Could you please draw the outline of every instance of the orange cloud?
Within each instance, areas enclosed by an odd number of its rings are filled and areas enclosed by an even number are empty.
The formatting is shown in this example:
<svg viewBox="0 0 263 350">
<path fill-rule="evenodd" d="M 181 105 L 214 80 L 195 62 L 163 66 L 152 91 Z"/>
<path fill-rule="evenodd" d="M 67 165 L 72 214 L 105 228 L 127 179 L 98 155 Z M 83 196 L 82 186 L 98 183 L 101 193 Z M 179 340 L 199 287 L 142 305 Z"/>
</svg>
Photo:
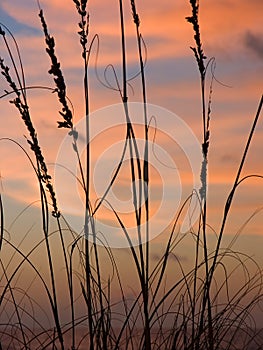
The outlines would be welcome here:
<svg viewBox="0 0 263 350">
<path fill-rule="evenodd" d="M 212 184 L 229 185 L 234 177 L 242 151 L 240 145 L 244 143 L 255 112 L 259 97 L 262 92 L 262 85 L 259 70 L 263 67 L 254 51 L 257 44 L 258 34 L 262 32 L 260 18 L 262 6 L 261 1 L 254 1 L 253 6 L 245 1 L 227 0 L 217 2 L 205 1 L 200 4 L 200 22 L 205 51 L 217 58 L 216 78 L 224 84 L 233 86 L 228 88 L 214 82 L 211 122 L 211 146 L 210 153 L 211 175 L 210 180 Z M 202 137 L 199 78 L 195 61 L 189 46 L 194 44 L 191 25 L 184 18 L 192 14 L 189 4 L 173 4 L 169 1 L 158 2 L 154 5 L 148 0 L 137 5 L 141 21 L 140 29 L 147 45 L 148 62 L 146 66 L 147 92 L 150 102 L 166 107 L 176 113 L 187 122 L 201 141 Z M 44 5 L 45 14 L 51 33 L 56 38 L 56 51 L 68 85 L 67 93 L 73 103 L 75 111 L 75 122 L 82 118 L 84 111 L 82 83 L 83 77 L 81 50 L 76 32 L 79 19 L 72 2 L 47 0 Z M 17 36 L 21 51 L 28 85 L 42 85 L 54 87 L 53 80 L 47 73 L 50 63 L 45 51 L 45 45 L 38 16 L 38 8 L 19 1 L 3 2 L 4 8 L 15 20 L 41 30 L 28 38 L 23 32 Z M 96 32 L 100 37 L 100 51 L 98 61 L 99 75 L 103 78 L 103 68 L 110 63 L 116 67 L 120 85 L 122 85 L 120 41 L 120 26 L 117 7 L 100 2 L 90 5 L 90 40 Z M 49 163 L 54 163 L 60 145 L 67 131 L 56 129 L 56 122 L 59 118 L 60 106 L 55 95 L 48 92 L 38 90 L 29 94 L 32 117 L 37 128 L 39 137 Z M 91 56 L 90 83 L 91 111 L 120 101 L 119 93 L 102 87 L 96 79 L 94 72 L 96 45 Z M 130 76 L 139 71 L 138 56 L 136 49 L 135 30 L 128 1 L 125 8 L 128 71 Z M 21 139 L 26 143 L 22 136 L 26 131 L 16 111 L 1 99 L 1 115 L 9 116 L 1 128 L 1 135 Z M 16 179 L 16 175 L 20 169 L 23 181 L 30 185 L 31 180 L 18 156 L 14 156 L 15 162 L 11 165 L 4 146 L 4 158 L 7 162 L 4 171 L 8 179 Z M 92 151 L 94 159 L 111 143 L 115 141 L 116 134 L 105 140 L 100 139 Z M 138 101 L 141 97 L 139 79 L 129 82 L 133 88 L 129 88 L 129 100 Z M 256 169 L 257 158 L 254 154 L 261 152 L 258 140 L 249 164 L 250 169 Z M 188 169 L 180 171 L 187 187 L 191 180 Z M 157 142 L 169 147 L 170 143 L 159 133 Z M 114 84 L 113 74 L 109 73 L 108 78 Z M 182 164 L 182 158 L 176 154 L 178 163 Z M 159 180 L 153 178 L 152 183 L 157 186 Z M 226 145 L 226 140 L 231 140 L 231 148 Z M 24 198 L 18 190 L 19 198 Z"/>
</svg>

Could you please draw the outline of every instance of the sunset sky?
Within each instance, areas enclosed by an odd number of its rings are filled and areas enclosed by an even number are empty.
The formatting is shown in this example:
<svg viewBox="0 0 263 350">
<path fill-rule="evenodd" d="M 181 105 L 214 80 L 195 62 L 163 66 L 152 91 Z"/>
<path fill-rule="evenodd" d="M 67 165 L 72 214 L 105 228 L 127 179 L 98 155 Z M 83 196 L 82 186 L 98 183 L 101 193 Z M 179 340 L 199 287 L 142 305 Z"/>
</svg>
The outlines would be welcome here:
<svg viewBox="0 0 263 350">
<path fill-rule="evenodd" d="M 192 25 L 185 20 L 192 13 L 188 0 L 136 0 L 140 22 L 140 32 L 145 43 L 144 55 L 148 106 L 150 187 L 150 224 L 152 243 L 150 251 L 150 268 L 159 261 L 178 210 L 194 189 L 198 192 L 200 184 L 202 130 L 202 117 L 199 73 L 191 47 L 195 45 Z M 206 86 L 207 100 L 211 80 L 214 75 L 212 97 L 208 162 L 208 186 L 207 225 L 209 252 L 213 252 L 223 216 L 225 203 L 232 187 L 263 90 L 263 0 L 200 0 L 200 28 L 204 52 L 208 63 Z M 12 32 L 19 46 L 26 80 L 27 94 L 31 115 L 41 147 L 53 179 L 59 208 L 73 230 L 82 235 L 84 210 L 81 189 L 74 176 L 78 176 L 76 155 L 72 148 L 72 138 L 66 129 L 57 129 L 60 107 L 56 94 L 45 88 L 54 88 L 53 78 L 48 73 L 50 66 L 39 16 L 38 2 L 34 0 L 0 0 L 0 24 L 5 31 L 18 67 L 19 63 L 14 44 L 6 28 Z M 88 0 L 90 20 L 89 43 L 96 36 L 91 49 L 89 72 L 91 146 L 91 204 L 94 208 L 102 196 L 116 169 L 123 150 L 126 128 L 121 101 L 112 67 L 115 71 L 118 82 L 122 88 L 122 64 L 120 26 L 118 1 Z M 28 132 L 13 104 L 9 103 L 13 95 L 2 97 L 10 88 L 1 74 L 0 79 L 0 184 L 5 216 L 5 237 L 26 253 L 43 238 L 38 184 L 31 166 L 20 145 L 34 158 L 26 139 Z M 74 125 L 79 133 L 78 147 L 83 161 L 85 153 L 83 75 L 83 63 L 77 30 L 80 19 L 72 0 L 40 0 L 50 33 L 55 38 L 57 55 L 67 86 L 67 93 L 74 116 Z M 241 232 L 232 250 L 243 252 L 263 266 L 263 179 L 250 177 L 237 190 L 226 226 L 222 246 L 226 247 Z M 142 100 L 135 26 L 131 13 L 130 1 L 124 1 L 128 88 L 129 110 L 135 127 L 141 162 L 143 158 L 143 122 L 141 104 Z M 192 270 L 195 254 L 196 232 L 198 215 L 197 202 L 192 202 L 188 213 L 186 208 L 175 231 L 181 244 L 171 257 L 168 271 L 173 277 L 180 273 L 178 262 Z M 137 237 L 133 212 L 131 177 L 127 150 L 117 180 L 106 198 L 121 217 L 131 237 Z M 113 248 L 127 247 L 127 242 L 109 205 L 105 203 L 96 213 L 96 228 L 99 239 L 104 240 Z M 241 176 L 263 175 L 263 113 L 262 111 Z M 129 249 L 113 249 L 120 264 L 119 271 L 126 281 L 127 295 L 132 298 L 139 281 Z M 58 235 L 57 226 L 53 229 L 54 220 L 51 225 L 55 269 L 59 280 L 58 289 L 66 321 L 69 310 L 63 287 L 67 281 L 61 265 L 62 253 L 57 252 Z M 29 268 L 16 275 L 14 290 L 21 283 L 23 290 L 30 290 L 45 305 Z M 47 276 L 44 263 L 47 259 L 44 243 L 30 257 L 43 276 Z M 19 262 L 7 243 L 3 253 L 9 275 Z M 0 36 L 0 56 L 10 68 L 10 75 L 16 76 L 3 40 Z M 81 295 L 79 277 L 76 272 L 76 313 L 85 313 L 77 292 Z M 101 253 L 105 275 L 111 268 L 111 262 L 105 250 Z M 226 266 L 232 269 L 240 262 L 227 256 Z M 244 276 L 242 268 L 234 276 L 237 285 Z M 65 231 L 68 253 L 72 243 L 72 236 Z M 113 298 L 121 294 L 115 281 L 113 285 Z M 256 265 L 246 260 L 247 271 L 254 271 Z M 171 282 L 168 277 L 164 290 Z M 262 311 L 257 316 L 262 321 Z M 44 312 L 40 311 L 45 323 Z"/>
<path fill-rule="evenodd" d="M 209 155 L 209 207 L 208 212 L 209 222 L 215 231 L 219 228 L 223 211 L 223 206 L 235 177 L 249 131 L 262 93 L 263 65 L 263 38 L 262 19 L 263 5 L 262 0 L 249 1 L 245 0 L 201 0 L 200 5 L 200 25 L 204 51 L 208 59 L 214 57 L 216 65 L 212 99 L 211 132 Z M 147 47 L 146 78 L 148 102 L 166 109 L 183 120 L 194 133 L 200 143 L 202 139 L 200 88 L 199 77 L 195 60 L 189 47 L 194 45 L 192 27 L 184 18 L 192 14 L 188 1 L 183 0 L 173 1 L 165 0 L 161 1 L 137 0 L 137 8 L 141 22 L 140 29 Z M 109 64 L 113 65 L 121 83 L 121 54 L 118 1 L 94 1 L 90 0 L 89 4 L 90 20 L 90 41 L 96 33 L 99 37 L 99 54 L 96 62 L 97 40 L 92 50 L 90 66 L 90 106 L 92 112 L 110 105 L 121 102 L 118 92 L 106 88 L 97 80 L 94 68 L 96 64 L 102 81 L 105 68 Z M 77 34 L 79 19 L 72 0 L 42 0 L 41 2 L 51 35 L 55 37 L 57 54 L 62 67 L 67 86 L 67 94 L 74 106 L 74 123 L 80 121 L 84 115 L 82 85 L 83 73 L 79 42 Z M 50 64 L 45 51 L 45 45 L 38 15 L 37 1 L 32 0 L 2 0 L 0 4 L 0 21 L 9 28 L 20 46 L 27 86 L 54 86 L 52 78 L 47 74 Z M 16 214 L 22 208 L 38 199 L 38 188 L 27 160 L 16 146 L 8 141 L 1 141 L 1 170 L 2 188 L 8 220 L 13 220 L 9 210 Z M 60 107 L 54 94 L 38 89 L 28 92 L 32 118 L 37 130 L 40 143 L 48 163 L 54 164 L 67 131 L 56 129 L 56 122 L 59 118 L 58 111 Z M 231 223 L 225 231 L 230 234 L 237 232 L 247 218 L 263 205 L 262 180 L 248 180 L 238 193 L 234 202 Z M 27 132 L 13 106 L 9 104 L 8 97 L 1 99 L 1 136 L 15 140 L 27 147 L 24 136 Z M 135 37 L 135 28 L 131 16 L 130 4 L 127 0 L 125 10 L 128 75 L 132 78 L 138 71 L 138 61 Z M 263 174 L 262 152 L 263 115 L 258 124 L 243 174 Z M 257 242 L 261 239 L 263 218 L 261 210 L 244 230 L 244 234 L 254 237 Z M 141 101 L 138 78 L 130 81 L 129 101 L 136 102 Z M 107 78 L 111 84 L 115 84 L 112 72 L 108 69 Z M 0 52 L 1 57 L 8 57 L 1 41 Z M 7 88 L 5 81 L 1 78 L 1 93 Z M 94 156 L 99 157 L 100 150 L 99 145 L 94 151 Z M 183 200 L 191 190 L 188 186 L 187 191 L 183 191 Z M 211 77 L 210 70 L 208 70 L 207 81 L 208 87 Z M 108 139 L 109 143 L 102 147 L 109 147 L 113 139 Z M 187 183 L 187 174 L 183 180 Z M 160 142 L 167 142 L 160 137 Z"/>
</svg>

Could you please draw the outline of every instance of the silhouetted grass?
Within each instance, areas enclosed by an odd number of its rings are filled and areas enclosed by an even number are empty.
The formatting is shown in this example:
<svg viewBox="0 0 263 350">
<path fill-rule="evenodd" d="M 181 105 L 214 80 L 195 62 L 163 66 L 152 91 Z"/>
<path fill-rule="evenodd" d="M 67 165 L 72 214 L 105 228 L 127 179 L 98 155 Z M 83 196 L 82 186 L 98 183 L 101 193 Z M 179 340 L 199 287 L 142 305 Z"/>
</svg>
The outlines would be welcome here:
<svg viewBox="0 0 263 350">
<path fill-rule="evenodd" d="M 72 0 L 79 16 L 78 31 L 83 68 L 83 86 L 84 96 L 86 148 L 85 161 L 81 159 L 78 149 L 78 133 L 74 126 L 72 106 L 68 99 L 66 83 L 61 65 L 57 56 L 55 40 L 50 34 L 43 10 L 39 7 L 39 15 L 44 35 L 46 50 L 52 65 L 48 72 L 53 78 L 55 86 L 51 90 L 56 95 L 61 106 L 60 115 L 63 121 L 58 121 L 58 127 L 66 129 L 72 138 L 73 150 L 78 162 L 80 176 L 78 180 L 85 196 L 84 223 L 84 234 L 74 231 L 58 207 L 55 191 L 30 113 L 27 91 L 30 87 L 26 86 L 22 61 L 17 43 L 8 29 L 1 25 L 0 32 L 11 66 L 6 65 L 4 58 L 0 58 L 0 69 L 9 89 L 1 96 L 1 100 L 14 96 L 10 102 L 14 105 L 28 132 L 28 143 L 34 156 L 13 140 L 9 140 L 22 150 L 31 166 L 38 184 L 43 237 L 34 242 L 26 249 L 23 244 L 32 233 L 30 229 L 17 244 L 12 241 L 13 232 L 5 228 L 5 209 L 2 196 L 0 196 L 0 218 L 1 222 L 0 241 L 1 258 L 0 297 L 0 349 L 145 349 L 193 350 L 246 349 L 262 349 L 263 339 L 253 318 L 253 310 L 262 298 L 262 270 L 252 258 L 233 249 L 236 236 L 226 249 L 222 247 L 225 226 L 235 193 L 248 176 L 242 178 L 242 171 L 262 108 L 263 96 L 260 101 L 244 150 L 233 186 L 226 201 L 220 230 L 216 235 L 216 243 L 213 249 L 208 245 L 207 200 L 207 176 L 213 77 L 207 97 L 206 84 L 208 67 L 213 64 L 213 59 L 207 60 L 203 47 L 199 22 L 199 1 L 190 0 L 192 14 L 186 19 L 193 26 L 194 42 L 192 49 L 200 74 L 203 141 L 202 145 L 203 161 L 200 165 L 201 189 L 196 189 L 185 201 L 176 215 L 163 249 L 154 264 L 150 263 L 151 242 L 149 221 L 151 216 L 149 189 L 151 182 L 149 162 L 149 135 L 150 121 L 148 116 L 144 48 L 139 15 L 134 0 L 130 1 L 132 17 L 134 21 L 140 71 L 141 99 L 143 104 L 144 132 L 143 155 L 139 151 L 136 126 L 132 121 L 128 101 L 127 55 L 123 1 L 119 0 L 120 31 L 122 63 L 121 77 L 113 70 L 123 107 L 126 125 L 126 135 L 119 163 L 103 196 L 92 204 L 91 195 L 90 96 L 89 67 L 92 48 L 98 37 L 89 38 L 89 16 L 86 1 Z M 119 250 L 101 244 L 96 233 L 96 214 L 104 202 L 110 208 L 128 243 L 128 248 L 123 249 L 127 258 L 126 271 L 137 278 L 138 285 L 128 292 L 118 259 Z M 133 213 L 137 229 L 138 247 L 134 246 L 124 221 L 107 197 L 109 191 L 118 179 L 126 151 L 129 155 L 130 180 L 132 188 Z M 193 198 L 197 198 L 200 215 L 197 224 L 184 234 L 180 232 L 179 222 Z M 194 239 L 194 254 L 191 268 L 186 268 L 178 256 L 182 245 L 188 234 Z M 241 271 L 245 280 L 235 287 L 232 282 Z M 33 279 L 26 286 L 22 278 L 33 272 Z M 44 271 L 39 268 L 38 254 L 43 257 Z M 16 50 L 14 54 L 9 43 L 10 38 L 14 43 Z M 15 220 L 13 225 L 27 213 L 28 208 Z M 145 219 L 146 224 L 144 233 L 141 226 Z M 41 296 L 39 301 L 34 287 Z M 178 268 L 174 272 L 174 261 Z M 51 205 L 46 195 L 48 191 Z M 143 235 L 147 238 L 143 244 Z"/>
</svg>

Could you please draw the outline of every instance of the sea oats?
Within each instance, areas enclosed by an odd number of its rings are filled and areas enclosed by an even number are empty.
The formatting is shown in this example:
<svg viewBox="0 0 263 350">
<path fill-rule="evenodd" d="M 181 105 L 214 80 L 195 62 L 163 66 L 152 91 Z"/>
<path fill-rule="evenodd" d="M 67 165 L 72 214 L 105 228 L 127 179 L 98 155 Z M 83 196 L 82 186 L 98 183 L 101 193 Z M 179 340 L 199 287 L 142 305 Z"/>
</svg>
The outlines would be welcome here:
<svg viewBox="0 0 263 350">
<path fill-rule="evenodd" d="M 51 182 L 51 177 L 48 173 L 48 171 L 45 160 L 40 147 L 35 129 L 31 120 L 29 109 L 27 102 L 22 102 L 21 98 L 21 94 L 11 76 L 9 67 L 5 65 L 4 60 L 0 57 L 0 64 L 1 72 L 4 77 L 14 93 L 16 94 L 16 98 L 10 101 L 18 110 L 24 123 L 25 124 L 30 135 L 30 139 L 26 139 L 35 155 L 37 161 L 39 165 L 38 169 L 39 173 L 38 175 L 40 180 L 44 183 L 51 197 L 53 208 L 52 214 L 56 217 L 60 215 L 58 210 L 56 198 L 52 183 Z"/>
<path fill-rule="evenodd" d="M 47 25 L 42 10 L 40 10 L 39 16 L 41 20 L 43 30 L 45 37 L 45 41 L 47 45 L 46 51 L 51 59 L 51 67 L 48 73 L 54 76 L 54 81 L 56 86 L 55 90 L 58 96 L 60 102 L 62 106 L 62 110 L 59 113 L 65 121 L 58 121 L 58 128 L 73 128 L 72 117 L 72 113 L 68 106 L 66 95 L 66 87 L 64 79 L 61 68 L 55 53 L 55 41 L 53 37 L 49 35 Z"/>
</svg>

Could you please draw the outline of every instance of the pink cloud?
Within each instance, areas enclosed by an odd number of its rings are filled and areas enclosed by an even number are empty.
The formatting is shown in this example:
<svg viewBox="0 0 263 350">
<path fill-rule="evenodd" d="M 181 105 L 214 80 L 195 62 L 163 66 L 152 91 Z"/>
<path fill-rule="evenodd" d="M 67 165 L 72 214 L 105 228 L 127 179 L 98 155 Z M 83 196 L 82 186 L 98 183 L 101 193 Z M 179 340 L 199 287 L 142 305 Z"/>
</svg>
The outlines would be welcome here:
<svg viewBox="0 0 263 350">
<path fill-rule="evenodd" d="M 253 62 L 258 62 L 256 57 L 247 52 L 243 36 L 248 29 L 252 34 L 261 32 L 260 19 L 262 3 L 257 1 L 253 6 L 245 1 L 226 1 L 201 3 L 200 12 L 202 36 L 208 53 L 217 57 L 216 78 L 226 84 L 231 85 L 231 90 L 214 82 L 211 128 L 211 176 L 210 181 L 214 184 L 230 184 L 234 176 L 241 152 L 240 144 L 244 144 L 262 89 L 261 80 Z M 193 35 L 191 25 L 184 19 L 191 14 L 190 5 L 173 4 L 169 1 L 159 2 L 152 6 L 149 0 L 137 5 L 141 21 L 141 30 L 147 43 L 149 64 L 146 68 L 149 100 L 171 109 L 188 122 L 201 141 L 199 82 L 194 59 L 191 68 L 185 57 L 193 55 L 188 46 L 193 45 Z M 83 117 L 83 104 L 80 47 L 76 32 L 79 19 L 72 2 L 47 0 L 43 5 L 51 34 L 55 36 L 57 53 L 68 83 L 68 95 L 74 104 L 76 121 Z M 54 94 L 39 91 L 29 94 L 33 120 L 37 127 L 41 144 L 47 155 L 47 162 L 51 163 L 55 161 L 58 148 L 66 132 L 56 129 L 56 122 L 59 118 L 58 111 L 60 107 Z M 118 6 L 109 6 L 104 3 L 93 3 L 90 9 L 91 38 L 97 32 L 100 36 L 101 49 L 98 62 L 100 69 L 111 63 L 118 67 L 121 63 L 118 10 Z M 18 38 L 28 83 L 54 86 L 52 78 L 47 73 L 50 63 L 45 51 L 44 36 L 35 34 L 29 38 L 20 34 Z M 33 8 L 31 2 L 12 1 L 3 3 L 4 9 L 18 21 L 40 29 L 37 7 Z M 92 77 L 91 96 L 91 110 L 120 101 L 118 93 L 105 89 Z M 26 131 L 21 121 L 15 119 L 16 111 L 3 106 L 3 115 L 9 116 L 1 128 L 1 135 L 22 139 Z M 128 4 L 125 10 L 127 22 L 126 32 L 127 36 L 127 55 L 129 65 L 137 62 L 136 42 L 133 38 L 135 31 Z M 14 156 L 16 160 L 11 166 L 7 158 L 6 176 L 10 179 L 14 178 L 19 169 L 24 169 L 23 163 L 19 158 Z M 177 64 L 176 58 L 184 58 L 185 60 L 174 74 L 175 82 L 170 81 L 171 71 L 166 69 L 166 60 L 174 58 L 174 68 Z M 99 147 L 93 149 L 93 157 L 99 156 L 102 148 L 107 148 L 107 140 L 100 140 Z M 130 100 L 138 100 L 141 94 L 137 90 L 138 82 L 131 82 L 135 88 L 135 95 L 130 91 Z M 186 184 L 192 179 L 186 170 L 182 175 Z M 30 184 L 30 176 L 23 174 L 24 170 L 21 173 L 23 180 Z M 161 76 L 162 82 L 155 74 L 162 65 L 163 69 Z M 226 145 L 226 135 L 231 139 L 232 145 L 230 150 Z M 251 166 L 254 170 L 257 158 L 251 156 Z M 91 59 L 91 72 L 94 68 L 95 51 Z M 165 141 L 160 134 L 158 142 L 165 145 Z M 260 152 L 260 142 L 257 140 L 256 151 Z M 194 70 L 192 75 L 186 74 L 190 69 Z M 153 184 L 158 186 L 158 181 L 153 178 Z M 212 151 L 218 152 L 214 157 Z M 241 56 L 248 59 L 240 60 Z M 115 140 L 112 135 L 111 142 Z M 108 9 L 105 14 L 106 5 Z"/>
</svg>

